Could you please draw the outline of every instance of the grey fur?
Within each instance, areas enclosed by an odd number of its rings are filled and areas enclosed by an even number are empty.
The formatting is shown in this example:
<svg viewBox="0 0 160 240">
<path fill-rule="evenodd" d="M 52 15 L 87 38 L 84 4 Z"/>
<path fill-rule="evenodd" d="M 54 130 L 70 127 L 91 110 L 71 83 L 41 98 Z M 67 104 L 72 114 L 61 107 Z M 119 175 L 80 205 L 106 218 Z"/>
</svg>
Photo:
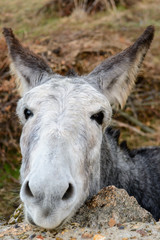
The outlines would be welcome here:
<svg viewBox="0 0 160 240">
<path fill-rule="evenodd" d="M 159 195 L 160 191 L 159 184 L 160 173 L 158 168 L 159 164 L 160 148 L 150 148 L 132 151 L 127 148 L 125 143 L 118 145 L 119 132 L 112 131 L 108 129 L 104 135 L 105 130 L 109 125 L 112 113 L 111 105 L 124 105 L 134 83 L 140 66 L 153 38 L 154 32 L 154 28 L 150 25 L 136 42 L 132 46 L 118 54 L 106 60 L 97 67 L 87 76 L 78 76 L 72 71 L 65 77 L 55 74 L 44 60 L 30 51 L 23 47 L 15 37 L 11 29 L 4 29 L 4 33 L 8 46 L 10 55 L 15 73 L 20 79 L 23 90 L 21 99 L 18 103 L 17 109 L 17 113 L 23 125 L 23 129 L 20 142 L 22 155 L 21 178 L 21 186 L 20 196 L 25 205 L 26 219 L 31 223 L 46 228 L 56 228 L 70 218 L 84 202 L 87 198 L 92 196 L 98 192 L 102 187 L 112 184 L 126 189 L 130 195 L 135 196 L 140 204 L 151 212 L 157 220 L 160 216 Z M 32 113 L 29 118 L 24 115 L 27 109 Z M 101 119 L 96 122 L 96 116 L 100 113 Z M 149 161 L 152 157 L 152 163 Z"/>
</svg>

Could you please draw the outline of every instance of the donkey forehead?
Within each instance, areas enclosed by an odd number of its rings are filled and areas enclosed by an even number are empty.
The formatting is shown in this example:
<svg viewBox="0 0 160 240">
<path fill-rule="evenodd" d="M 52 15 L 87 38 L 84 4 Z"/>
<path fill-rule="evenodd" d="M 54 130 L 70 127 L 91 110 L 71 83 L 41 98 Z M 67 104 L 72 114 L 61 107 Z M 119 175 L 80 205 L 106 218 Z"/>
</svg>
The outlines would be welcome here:
<svg viewBox="0 0 160 240">
<path fill-rule="evenodd" d="M 44 103 L 45 105 L 49 107 L 51 105 L 48 103 L 55 104 L 51 106 L 55 106 L 61 104 L 62 102 L 65 106 L 69 105 L 76 108 L 78 107 L 82 108 L 84 107 L 88 107 L 94 111 L 98 108 L 100 108 L 103 110 L 108 110 L 110 113 L 111 109 L 110 104 L 106 97 L 89 84 L 85 81 L 82 79 L 75 79 L 65 78 L 63 79 L 57 79 L 59 80 L 52 79 L 47 82 L 32 89 L 25 94 L 22 99 L 23 105 L 28 105 L 26 106 L 36 108 L 36 106 L 39 106 Z"/>
</svg>

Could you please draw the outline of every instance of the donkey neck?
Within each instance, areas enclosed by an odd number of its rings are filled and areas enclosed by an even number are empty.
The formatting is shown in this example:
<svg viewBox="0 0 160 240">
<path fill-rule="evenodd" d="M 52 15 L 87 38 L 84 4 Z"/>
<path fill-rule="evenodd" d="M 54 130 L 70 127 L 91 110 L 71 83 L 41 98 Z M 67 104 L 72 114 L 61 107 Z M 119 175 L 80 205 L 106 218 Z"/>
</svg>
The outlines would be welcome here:
<svg viewBox="0 0 160 240">
<path fill-rule="evenodd" d="M 119 131 L 108 128 L 104 134 L 101 149 L 101 158 L 100 162 L 101 168 L 101 173 L 100 175 L 101 179 L 100 184 L 101 182 L 101 188 L 105 187 L 109 185 L 114 185 L 119 188 L 123 188 L 127 190 L 134 177 L 133 174 L 132 170 L 135 169 L 135 165 L 134 161 L 132 161 L 131 153 L 127 147 L 126 144 L 119 146 L 118 142 L 119 138 Z"/>
</svg>

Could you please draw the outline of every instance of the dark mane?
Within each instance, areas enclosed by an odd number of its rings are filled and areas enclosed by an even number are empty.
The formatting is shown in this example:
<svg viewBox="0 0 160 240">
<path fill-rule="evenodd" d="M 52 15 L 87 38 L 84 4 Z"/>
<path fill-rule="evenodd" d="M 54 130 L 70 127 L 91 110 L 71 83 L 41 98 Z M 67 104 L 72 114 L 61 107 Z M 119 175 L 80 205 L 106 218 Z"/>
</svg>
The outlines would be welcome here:
<svg viewBox="0 0 160 240">
<path fill-rule="evenodd" d="M 67 77 L 77 77 L 78 75 L 75 71 L 74 69 L 69 69 L 69 70 L 66 74 Z"/>
<path fill-rule="evenodd" d="M 118 146 L 119 146 L 121 150 L 127 153 L 130 157 L 134 157 L 136 153 L 134 150 L 129 149 L 129 148 L 126 141 L 125 140 L 119 143 L 120 135 L 120 131 L 119 129 L 115 129 L 111 127 L 108 127 L 106 130 L 107 134 L 109 135 L 116 141 L 117 145 Z"/>
</svg>

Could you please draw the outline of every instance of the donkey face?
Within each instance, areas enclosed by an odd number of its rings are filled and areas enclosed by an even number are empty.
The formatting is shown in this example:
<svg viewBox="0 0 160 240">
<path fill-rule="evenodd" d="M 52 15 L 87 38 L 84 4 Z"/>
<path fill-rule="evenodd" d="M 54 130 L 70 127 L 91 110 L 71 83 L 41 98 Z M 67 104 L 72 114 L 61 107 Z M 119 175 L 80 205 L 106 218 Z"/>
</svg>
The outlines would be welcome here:
<svg viewBox="0 0 160 240">
<path fill-rule="evenodd" d="M 102 137 L 104 130 L 109 124 L 112 112 L 111 105 L 119 105 L 123 106 L 134 83 L 140 66 L 153 38 L 154 29 L 150 25 L 140 38 L 129 48 L 117 55 L 106 60 L 86 76 L 63 77 L 52 72 L 52 71 L 45 61 L 30 51 L 24 48 L 14 36 L 11 29 L 4 29 L 4 32 L 12 61 L 12 68 L 16 74 L 20 79 L 22 87 L 22 97 L 19 102 L 17 108 L 18 115 L 23 125 L 23 129 L 20 142 L 22 155 L 21 178 L 22 187 L 20 193 L 21 200 L 24 202 L 26 217 L 29 222 L 45 228 L 56 228 L 72 216 L 88 197 L 97 193 L 100 189 L 100 156 Z"/>
<path fill-rule="evenodd" d="M 36 87 L 31 90 L 19 101 L 17 109 L 18 114 L 21 120 L 24 125 L 21 137 L 21 149 L 23 158 L 21 170 L 21 174 L 22 186 L 20 196 L 25 205 L 29 219 L 32 218 L 35 223 L 40 226 L 51 228 L 55 227 L 70 216 L 84 201 L 90 195 L 92 195 L 99 190 L 100 180 L 100 165 L 97 159 L 100 159 L 100 149 L 102 138 L 102 131 L 109 123 L 111 116 L 111 108 L 108 102 L 102 94 L 98 93 L 93 87 L 86 83 L 77 84 L 71 79 L 60 80 L 52 79 L 47 83 Z"/>
</svg>

